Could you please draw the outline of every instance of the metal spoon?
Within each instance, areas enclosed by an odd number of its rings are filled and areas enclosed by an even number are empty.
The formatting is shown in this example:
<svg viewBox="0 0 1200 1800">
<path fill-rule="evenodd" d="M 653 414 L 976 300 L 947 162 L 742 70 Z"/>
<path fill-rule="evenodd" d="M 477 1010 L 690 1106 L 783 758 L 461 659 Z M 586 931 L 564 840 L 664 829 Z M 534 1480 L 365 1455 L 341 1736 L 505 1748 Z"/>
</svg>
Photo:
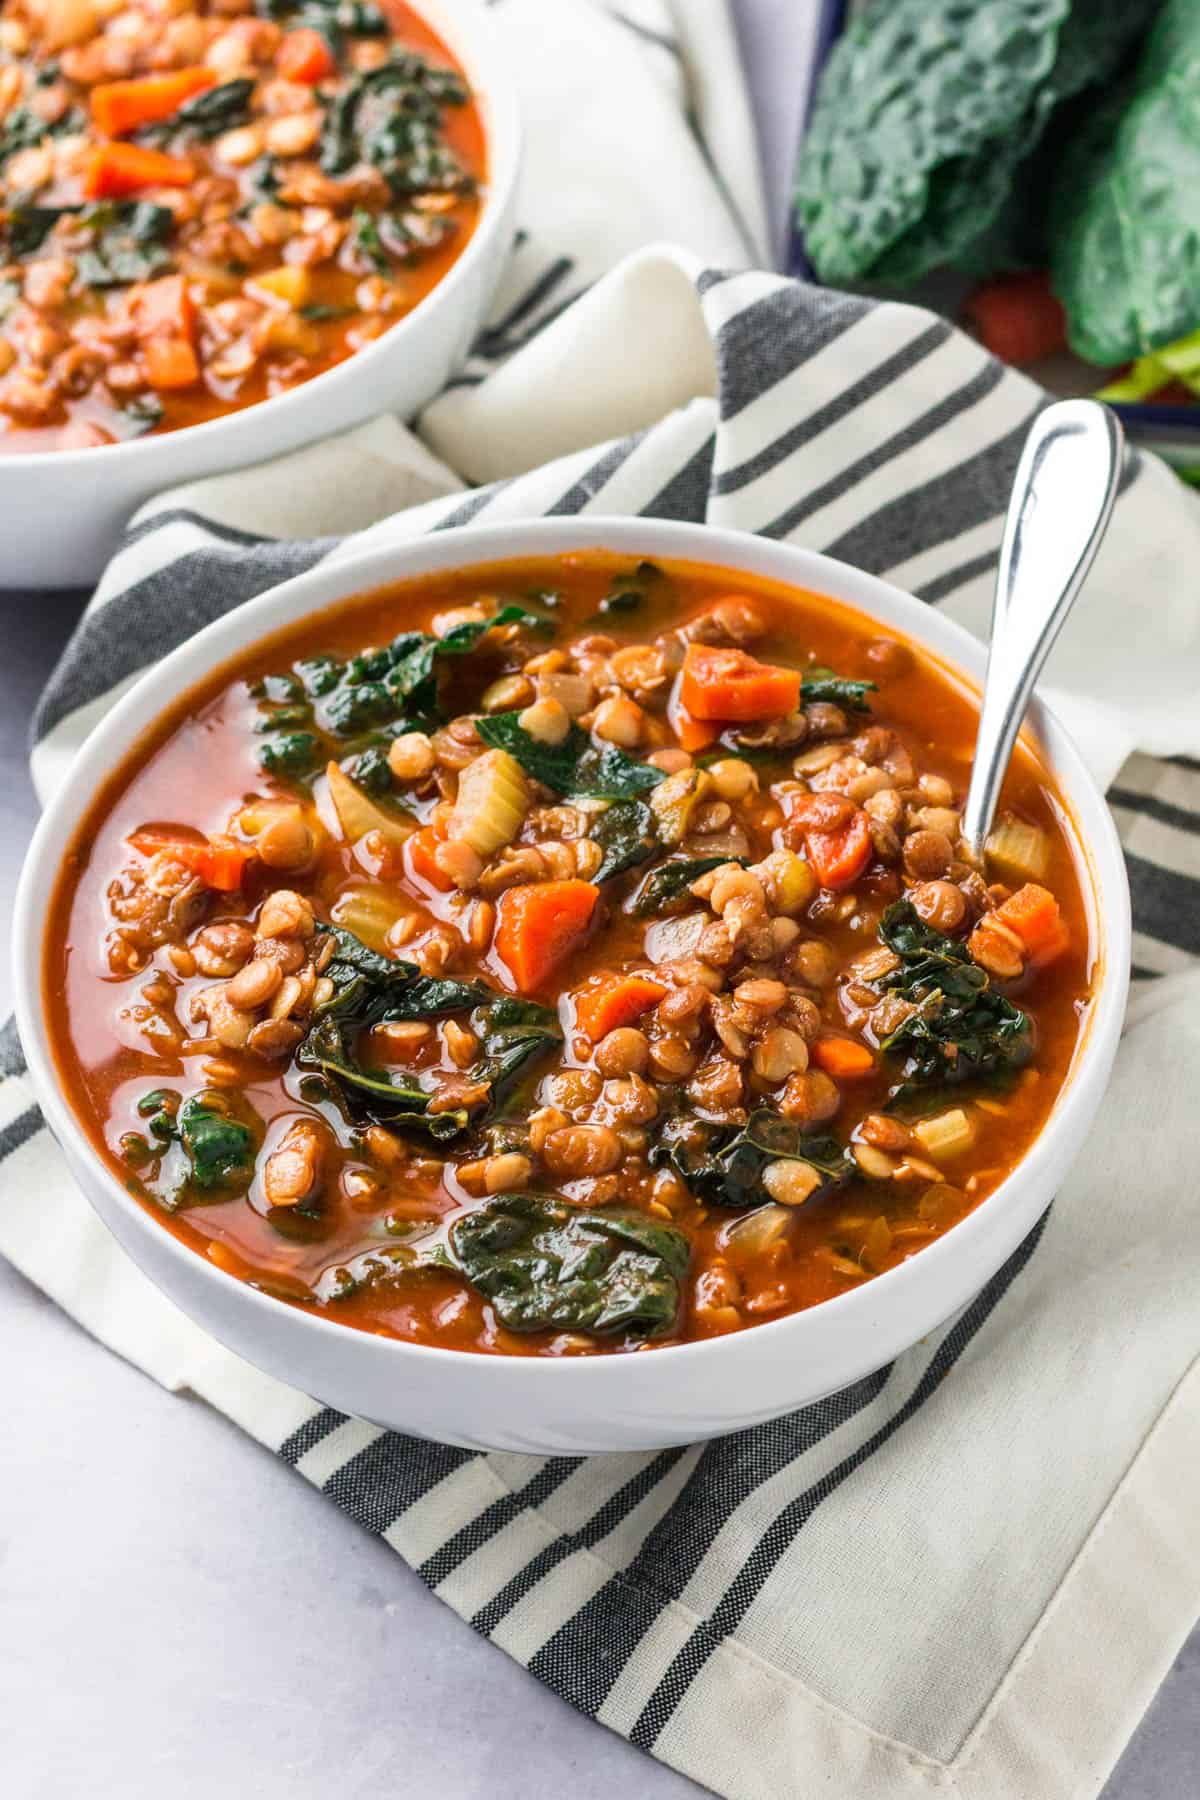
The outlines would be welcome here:
<svg viewBox="0 0 1200 1800">
<path fill-rule="evenodd" d="M 973 857 L 981 862 L 1013 747 L 1037 678 L 1089 570 L 1107 528 L 1119 488 L 1124 437 L 1116 416 L 1105 406 L 1087 399 L 1063 401 L 1049 406 L 1037 417 L 1024 444 L 1008 509 L 999 561 L 989 657 L 973 766 L 961 831 Z"/>
</svg>

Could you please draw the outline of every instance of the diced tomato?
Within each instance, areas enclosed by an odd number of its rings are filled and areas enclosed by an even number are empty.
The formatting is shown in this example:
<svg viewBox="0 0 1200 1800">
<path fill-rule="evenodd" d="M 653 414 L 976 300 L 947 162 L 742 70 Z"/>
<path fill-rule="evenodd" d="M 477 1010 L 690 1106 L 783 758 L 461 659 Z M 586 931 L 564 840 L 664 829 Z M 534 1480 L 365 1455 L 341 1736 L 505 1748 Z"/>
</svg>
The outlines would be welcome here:
<svg viewBox="0 0 1200 1800">
<path fill-rule="evenodd" d="M 649 977 L 637 974 L 626 976 L 598 976 L 574 996 L 576 1022 L 582 1032 L 594 1043 L 616 1029 L 630 1025 L 664 996 L 667 990 L 663 984 Z"/>
<path fill-rule="evenodd" d="M 335 73 L 337 64 L 329 45 L 322 33 L 310 27 L 302 27 L 288 32 L 283 39 L 276 57 L 276 62 L 280 75 L 285 79 L 299 84 L 314 85 Z"/>
<path fill-rule="evenodd" d="M 809 862 L 822 887 L 835 890 L 851 886 L 865 870 L 872 854 L 872 843 L 867 815 L 857 808 L 847 824 L 828 830 L 810 829 L 805 835 L 805 843 Z"/>
<path fill-rule="evenodd" d="M 600 892 L 594 884 L 580 880 L 558 880 L 523 885 L 505 890 L 498 903 L 494 948 L 521 994 L 535 993 L 586 937 Z"/>
<path fill-rule="evenodd" d="M 753 721 L 783 716 L 796 710 L 800 701 L 801 672 L 760 662 L 740 649 L 708 646 L 692 643 L 687 647 L 678 698 L 692 719 L 733 723 Z"/>
<path fill-rule="evenodd" d="M 986 348 L 1003 361 L 1015 367 L 1023 367 L 1067 348 L 1066 314 L 1060 302 L 1051 290 L 1047 272 L 1001 275 L 977 288 L 964 303 L 964 315 Z"/>
<path fill-rule="evenodd" d="M 208 887 L 216 891 L 231 892 L 240 888 L 251 852 L 235 840 L 225 836 L 206 837 L 176 828 L 149 826 L 132 833 L 128 840 L 135 849 L 147 856 L 165 853 L 190 870 Z"/>
<path fill-rule="evenodd" d="M 431 826 L 425 826 L 409 837 L 404 847 L 403 856 L 407 876 L 441 892 L 448 891 L 452 885 L 450 879 L 439 867 L 436 860 L 437 849 L 446 840 Z"/>
</svg>

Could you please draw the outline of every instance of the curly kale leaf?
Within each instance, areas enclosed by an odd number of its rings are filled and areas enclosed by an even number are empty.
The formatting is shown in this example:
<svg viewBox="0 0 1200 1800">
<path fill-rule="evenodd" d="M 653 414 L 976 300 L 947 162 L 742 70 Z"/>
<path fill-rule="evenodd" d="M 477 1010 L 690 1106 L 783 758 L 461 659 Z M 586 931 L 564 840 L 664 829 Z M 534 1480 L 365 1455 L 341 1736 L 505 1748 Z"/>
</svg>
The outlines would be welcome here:
<svg viewBox="0 0 1200 1800">
<path fill-rule="evenodd" d="M 871 984 L 879 991 L 899 995 L 912 1004 L 913 1009 L 880 1045 L 884 1053 L 902 1060 L 903 1083 L 892 1096 L 893 1104 L 930 1085 L 953 1084 L 1010 1073 L 1027 1063 L 1035 1048 L 1031 1018 L 993 988 L 989 974 L 975 963 L 965 945 L 921 922 L 910 901 L 900 900 L 886 909 L 879 927 L 880 940 L 900 958 L 900 967 Z"/>
<path fill-rule="evenodd" d="M 144 128 L 139 135 L 142 142 L 156 144 L 166 142 L 178 132 L 184 131 L 201 140 L 213 139 L 234 128 L 248 123 L 251 115 L 251 102 L 255 83 L 251 77 L 239 77 L 203 90 L 189 98 L 167 119 Z"/>
<path fill-rule="evenodd" d="M 573 724 L 563 742 L 553 746 L 531 736 L 521 725 L 517 711 L 483 716 L 476 720 L 476 731 L 487 745 L 510 752 L 529 775 L 562 796 L 577 798 L 627 799 L 649 792 L 665 778 L 662 771 L 631 758 L 611 743 L 597 748 L 583 729 Z"/>
<path fill-rule="evenodd" d="M 524 1070 L 561 1042 L 561 1030 L 556 1012 L 549 1008 L 507 996 L 498 996 L 473 1021 L 482 1042 L 482 1056 L 470 1071 L 472 1077 L 486 1081 L 491 1090 L 493 1110 L 500 1104 Z"/>
<path fill-rule="evenodd" d="M 473 179 L 444 142 L 443 112 L 446 106 L 464 104 L 469 96 L 463 80 L 452 70 L 435 67 L 417 53 L 394 51 L 389 63 L 361 72 L 346 82 L 327 108 L 320 146 L 320 163 L 325 174 L 340 176 L 361 161 L 378 168 L 397 197 L 424 191 L 461 191 L 473 187 Z"/>
<path fill-rule="evenodd" d="M 717 1125 L 686 1113 L 667 1115 L 649 1157 L 654 1166 L 669 1165 L 694 1194 L 710 1203 L 733 1208 L 757 1207 L 770 1197 L 762 1187 L 762 1173 L 767 1164 L 782 1160 L 804 1161 L 822 1176 L 822 1186 L 813 1193 L 818 1196 L 846 1183 L 856 1172 L 856 1165 L 844 1147 L 830 1136 L 805 1133 L 800 1126 L 763 1107 L 753 1112 L 744 1127 Z"/>
<path fill-rule="evenodd" d="M 681 1232 L 635 1212 L 584 1212 L 551 1195 L 516 1194 L 497 1196 L 458 1218 L 450 1228 L 449 1241 L 453 1257 L 464 1276 L 491 1304 L 500 1323 L 512 1331 L 577 1330 L 601 1336 L 656 1337 L 670 1331 L 678 1314 L 681 1284 L 689 1262 L 689 1242 Z"/>
</svg>

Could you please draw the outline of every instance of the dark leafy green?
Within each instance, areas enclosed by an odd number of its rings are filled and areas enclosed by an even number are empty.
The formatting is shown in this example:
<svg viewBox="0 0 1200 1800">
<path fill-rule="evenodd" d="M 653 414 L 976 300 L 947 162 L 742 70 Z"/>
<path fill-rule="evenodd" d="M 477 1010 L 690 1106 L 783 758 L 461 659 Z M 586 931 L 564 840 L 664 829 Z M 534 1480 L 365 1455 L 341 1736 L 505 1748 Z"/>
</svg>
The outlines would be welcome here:
<svg viewBox="0 0 1200 1800">
<path fill-rule="evenodd" d="M 653 588 L 662 578 L 662 571 L 655 563 L 642 559 L 629 574 L 620 576 L 614 579 L 607 594 L 600 602 L 598 614 L 607 615 L 631 612 L 642 606 Z"/>
<path fill-rule="evenodd" d="M 1085 124 L 1060 165 L 1051 204 L 1052 285 L 1066 308 L 1071 346 L 1083 357 L 1102 366 L 1124 363 L 1193 331 L 1200 316 L 1200 131 L 1200 14 L 1190 0 L 1167 0 L 1149 37 L 1128 91 L 1115 93 Z"/>
<path fill-rule="evenodd" d="M 1027 1062 L 1034 1049 L 1033 1025 L 1028 1016 L 995 990 L 988 973 L 975 963 L 965 945 L 925 925 L 907 899 L 893 903 L 882 916 L 879 939 L 901 959 L 899 968 L 871 984 L 881 993 L 896 994 L 913 1003 L 914 1010 L 881 1044 L 882 1051 L 902 1062 L 903 1084 L 891 1097 L 895 1103 L 930 1085 L 954 1084 L 1011 1073 Z"/>
<path fill-rule="evenodd" d="M 733 1208 L 755 1207 L 770 1198 L 761 1184 L 766 1164 L 781 1160 L 804 1161 L 825 1178 L 814 1198 L 846 1183 L 856 1172 L 856 1164 L 842 1145 L 828 1135 L 806 1134 L 798 1125 L 763 1107 L 753 1112 L 744 1127 L 716 1125 L 683 1111 L 667 1115 L 649 1155 L 653 1166 L 669 1165 L 694 1194 L 711 1203 Z"/>
<path fill-rule="evenodd" d="M 690 885 L 706 873 L 731 861 L 743 862 L 743 859 L 712 855 L 695 858 L 677 858 L 666 861 L 650 873 L 634 897 L 630 910 L 637 916 L 657 915 L 673 902 L 683 897 Z"/>
<path fill-rule="evenodd" d="M 88 235 L 88 246 L 76 254 L 77 275 L 84 284 L 93 288 L 107 288 L 145 280 L 171 265 L 172 257 L 167 245 L 175 225 L 171 209 L 145 202 L 102 202 L 84 208 L 77 219 L 78 227 Z"/>
<path fill-rule="evenodd" d="M 0 167 L 19 151 L 34 147 L 47 137 L 77 132 L 82 126 L 82 116 L 77 108 L 72 107 L 51 125 L 41 119 L 32 107 L 20 106 L 11 110 L 0 124 Z"/>
<path fill-rule="evenodd" d="M 551 746 L 525 732 L 516 711 L 483 716 L 476 720 L 476 730 L 487 745 L 509 751 L 529 775 L 563 796 L 615 799 L 633 798 L 650 791 L 664 779 L 662 771 L 629 757 L 614 745 L 595 746 L 586 732 L 573 723 L 563 743 Z"/>
<path fill-rule="evenodd" d="M 429 1112 L 430 1095 L 415 1078 L 362 1063 L 356 1053 L 358 1033 L 380 1023 L 437 1019 L 470 1011 L 472 1028 L 480 1041 L 480 1053 L 467 1073 L 470 1080 L 487 1086 L 489 1111 L 501 1104 L 526 1067 L 562 1040 L 556 1013 L 539 1005 L 497 993 L 482 982 L 463 982 L 426 976 L 413 964 L 380 956 L 342 927 L 330 927 L 337 947 L 324 972 L 333 982 L 333 996 L 320 1007 L 295 1059 L 301 1068 L 321 1073 L 342 1097 L 352 1114 L 421 1130 L 442 1141 L 467 1131 L 472 1119 L 467 1109 Z"/>
<path fill-rule="evenodd" d="M 411 263 L 422 254 L 439 246 L 457 230 L 455 222 L 445 217 L 417 212 L 373 214 L 365 209 L 359 209 L 351 217 L 350 245 L 358 260 L 380 273 L 387 273 L 394 265 Z"/>
<path fill-rule="evenodd" d="M 669 1332 L 679 1311 L 680 1284 L 689 1264 L 689 1245 L 682 1232 L 637 1213 L 582 1211 L 551 1195 L 518 1194 L 495 1197 L 455 1220 L 448 1236 L 453 1257 L 468 1281 L 491 1302 L 499 1322 L 512 1331 L 577 1330 L 604 1336 L 654 1337 Z"/>
<path fill-rule="evenodd" d="M 334 954 L 322 972 L 333 982 L 333 995 L 319 1011 L 360 1028 L 386 1021 L 397 1022 L 435 1019 L 470 1009 L 493 998 L 493 992 L 480 982 L 464 982 L 425 976 L 414 963 L 387 958 L 370 949 L 344 927 L 332 926 L 326 928 L 335 941 Z"/>
<path fill-rule="evenodd" d="M 342 765 L 348 775 L 366 792 L 376 798 L 382 798 L 393 791 L 394 782 L 385 747 L 381 745 L 371 745 Z"/>
<path fill-rule="evenodd" d="M 248 77 L 239 77 L 203 90 L 189 98 L 167 119 L 146 127 L 138 134 L 141 141 L 148 143 L 166 142 L 180 131 L 202 140 L 210 140 L 250 120 L 254 80 Z"/>
<path fill-rule="evenodd" d="M 455 1266 L 443 1243 L 435 1242 L 428 1245 L 399 1245 L 374 1248 L 356 1256 L 347 1263 L 325 1271 L 316 1283 L 315 1296 L 321 1302 L 335 1302 L 344 1300 L 368 1287 L 387 1285 L 424 1270 L 453 1270 Z"/>
<path fill-rule="evenodd" d="M 458 191 L 472 188 L 473 180 L 443 139 L 443 110 L 449 105 L 463 105 L 469 96 L 465 84 L 454 71 L 434 66 L 417 53 L 394 50 L 391 61 L 378 68 L 363 71 L 349 79 L 327 108 L 320 149 L 321 168 L 329 175 L 341 175 L 361 161 L 380 169 L 395 197 L 426 191 Z"/>
<path fill-rule="evenodd" d="M 801 705 L 809 705 L 820 702 L 831 703 L 849 711 L 870 711 L 867 693 L 877 691 L 877 683 L 870 681 L 841 678 L 828 671 L 822 670 L 812 672 L 801 681 Z"/>
<path fill-rule="evenodd" d="M 512 602 L 484 620 L 463 622 L 440 638 L 421 632 L 402 633 L 388 645 L 342 660 L 326 654 L 300 660 L 288 674 L 268 677 L 258 692 L 265 708 L 259 729 L 268 734 L 258 754 L 265 770 L 288 779 L 300 780 L 325 764 L 327 753 L 319 733 L 343 742 L 385 730 L 390 733 L 416 726 L 432 726 L 440 722 L 439 684 L 444 666 L 477 650 L 494 628 L 515 625 L 542 633 L 554 629 L 542 614 Z M 362 750 L 384 754 L 378 743 L 366 742 Z"/>
<path fill-rule="evenodd" d="M 189 1180 L 201 1189 L 242 1188 L 248 1183 L 253 1173 L 255 1150 L 254 1134 L 246 1124 L 218 1109 L 213 1094 L 202 1092 L 185 1098 L 178 1111 L 179 1140 L 189 1164 Z"/>
<path fill-rule="evenodd" d="M 603 850 L 603 859 L 592 880 L 603 882 L 644 862 L 657 853 L 661 847 L 653 811 L 644 801 L 637 799 L 613 801 L 591 826 L 589 835 Z"/>
<path fill-rule="evenodd" d="M 48 207 L 19 203 L 0 212 L 0 247 L 8 258 L 21 259 L 35 253 L 61 219 L 80 210 L 77 206 Z"/>
</svg>

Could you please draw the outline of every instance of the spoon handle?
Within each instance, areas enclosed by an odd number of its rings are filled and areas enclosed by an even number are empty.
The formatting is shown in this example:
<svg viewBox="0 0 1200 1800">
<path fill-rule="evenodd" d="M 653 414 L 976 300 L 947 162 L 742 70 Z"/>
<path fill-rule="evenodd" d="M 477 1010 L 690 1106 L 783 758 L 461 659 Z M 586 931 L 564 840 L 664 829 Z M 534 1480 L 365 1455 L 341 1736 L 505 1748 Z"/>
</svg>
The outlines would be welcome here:
<svg viewBox="0 0 1200 1800">
<path fill-rule="evenodd" d="M 990 651 L 972 774 L 963 815 L 962 834 L 976 859 L 981 860 L 1012 750 L 1037 677 L 1090 568 L 1109 521 L 1120 483 L 1124 434 L 1113 412 L 1099 403 L 1087 399 L 1063 401 L 1047 407 L 1033 423 L 1023 449 L 1006 518 L 998 568 Z"/>
</svg>

